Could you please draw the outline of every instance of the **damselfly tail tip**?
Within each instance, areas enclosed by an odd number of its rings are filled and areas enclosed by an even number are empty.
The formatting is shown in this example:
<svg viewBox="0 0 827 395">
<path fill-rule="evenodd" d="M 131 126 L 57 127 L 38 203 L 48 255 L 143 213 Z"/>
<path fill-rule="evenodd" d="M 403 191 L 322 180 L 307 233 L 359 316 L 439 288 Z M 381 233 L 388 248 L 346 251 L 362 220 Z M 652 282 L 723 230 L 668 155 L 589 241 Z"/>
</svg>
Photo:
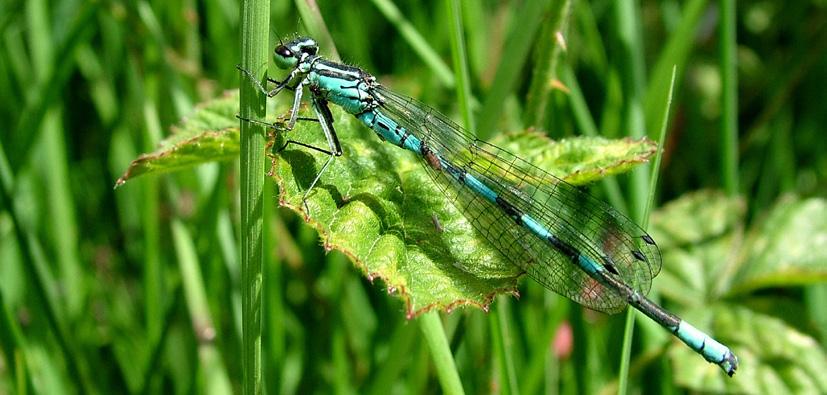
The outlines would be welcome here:
<svg viewBox="0 0 827 395">
<path fill-rule="evenodd" d="M 727 352 L 724 356 L 723 360 L 718 365 L 727 373 L 729 377 L 732 377 L 737 369 L 739 364 L 737 356 L 730 352 Z"/>
</svg>

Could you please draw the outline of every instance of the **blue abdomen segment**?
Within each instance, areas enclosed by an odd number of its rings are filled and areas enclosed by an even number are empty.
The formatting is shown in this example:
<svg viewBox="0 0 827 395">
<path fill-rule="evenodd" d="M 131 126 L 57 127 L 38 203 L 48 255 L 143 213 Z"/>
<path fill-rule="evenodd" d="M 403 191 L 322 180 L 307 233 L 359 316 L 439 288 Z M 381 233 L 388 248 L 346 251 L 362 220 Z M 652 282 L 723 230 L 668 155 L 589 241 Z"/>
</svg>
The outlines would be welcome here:
<svg viewBox="0 0 827 395">
<path fill-rule="evenodd" d="M 603 267 L 595 262 L 587 256 L 582 254 L 573 247 L 561 240 L 529 215 L 523 214 L 519 217 L 519 222 L 525 227 L 537 236 L 551 244 L 551 245 L 570 259 L 582 269 L 591 275 L 593 275 L 603 270 Z"/>
<path fill-rule="evenodd" d="M 738 365 L 738 360 L 728 347 L 720 343 L 706 334 L 685 321 L 681 320 L 678 325 L 673 331 L 676 336 L 695 351 L 703 356 L 707 361 L 717 364 L 731 376 L 734 372 Z"/>
<path fill-rule="evenodd" d="M 371 129 L 383 140 L 416 153 L 422 156 L 422 141 L 403 127 L 400 126 L 397 122 L 380 111 L 376 109 L 372 109 L 357 114 L 356 117 L 364 123 L 367 127 Z"/>
</svg>

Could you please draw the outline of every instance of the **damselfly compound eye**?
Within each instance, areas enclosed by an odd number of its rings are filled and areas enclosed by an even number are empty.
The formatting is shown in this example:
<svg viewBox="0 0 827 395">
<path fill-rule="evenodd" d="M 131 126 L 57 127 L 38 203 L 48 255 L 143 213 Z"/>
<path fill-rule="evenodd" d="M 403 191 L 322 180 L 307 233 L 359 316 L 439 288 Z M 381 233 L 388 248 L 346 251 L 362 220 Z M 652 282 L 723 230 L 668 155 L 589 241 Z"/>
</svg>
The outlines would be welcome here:
<svg viewBox="0 0 827 395">
<path fill-rule="evenodd" d="M 275 53 L 279 56 L 286 58 L 292 57 L 294 56 L 292 52 L 286 46 L 282 45 L 280 45 L 275 49 Z"/>
</svg>

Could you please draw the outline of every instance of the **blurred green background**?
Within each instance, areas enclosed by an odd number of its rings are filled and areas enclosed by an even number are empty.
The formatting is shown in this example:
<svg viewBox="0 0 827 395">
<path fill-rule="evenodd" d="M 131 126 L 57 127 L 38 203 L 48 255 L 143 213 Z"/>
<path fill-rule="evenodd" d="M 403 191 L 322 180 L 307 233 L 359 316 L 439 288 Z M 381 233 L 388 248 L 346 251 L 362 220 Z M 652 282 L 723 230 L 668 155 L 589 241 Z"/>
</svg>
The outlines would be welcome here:
<svg viewBox="0 0 827 395">
<path fill-rule="evenodd" d="M 462 1 L 461 16 L 466 43 L 473 119 L 478 136 L 535 127 L 554 139 L 592 133 L 612 138 L 658 136 L 674 65 L 676 78 L 651 229 L 664 251 L 664 273 L 654 281 L 654 295 L 671 309 L 733 346 L 743 366 L 731 380 L 644 319 L 637 320 L 629 386 L 634 392 L 825 392 L 827 327 L 827 134 L 827 1 L 740 1 L 732 18 L 717 1 Z M 152 151 L 196 105 L 239 86 L 239 3 L 227 0 L 181 1 L 94 1 L 0 0 L 0 203 L 0 393 L 239 393 L 241 382 L 238 163 L 214 163 L 167 175 L 142 177 L 115 191 L 114 182 L 140 153 Z M 381 284 L 366 280 L 340 253 L 325 253 L 315 233 L 290 212 L 278 208 L 275 187 L 268 182 L 265 192 L 264 377 L 266 393 L 431 393 L 441 390 L 416 321 L 406 320 L 402 303 Z M 520 298 L 499 297 L 492 306 L 496 314 L 467 307 L 442 317 L 466 393 L 616 393 L 624 317 L 592 313 L 524 279 Z M 449 1 L 295 1 L 272 1 L 270 43 L 297 33 L 314 33 L 324 54 L 368 70 L 393 89 L 416 98 L 460 120 L 452 58 Z M 594 193 L 636 214 L 647 198 L 638 192 L 648 173 L 642 170 L 593 187 Z M 736 33 L 737 43 L 727 39 L 726 29 Z"/>
</svg>

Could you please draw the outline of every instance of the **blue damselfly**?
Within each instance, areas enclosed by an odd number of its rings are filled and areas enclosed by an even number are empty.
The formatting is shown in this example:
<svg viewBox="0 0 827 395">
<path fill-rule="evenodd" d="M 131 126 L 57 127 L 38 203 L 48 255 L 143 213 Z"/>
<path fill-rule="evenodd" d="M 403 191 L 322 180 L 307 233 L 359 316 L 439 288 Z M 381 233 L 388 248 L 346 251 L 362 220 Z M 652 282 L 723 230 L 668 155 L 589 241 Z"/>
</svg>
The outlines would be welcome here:
<svg viewBox="0 0 827 395">
<path fill-rule="evenodd" d="M 707 360 L 718 365 L 731 376 L 738 367 L 738 360 L 730 349 L 645 297 L 661 267 L 661 254 L 654 240 L 634 222 L 607 204 L 504 150 L 473 137 L 442 114 L 415 100 L 391 91 L 377 82 L 375 77 L 358 68 L 327 60 L 318 55 L 318 44 L 309 37 L 299 37 L 276 47 L 273 60 L 280 69 L 290 69 L 290 74 L 282 81 L 267 79 L 276 86 L 268 92 L 248 70 L 241 70 L 261 91 L 272 97 L 285 89 L 294 91 L 294 98 L 286 128 L 291 130 L 297 121 L 304 88 L 311 92 L 311 104 L 328 144 L 325 149 L 289 139 L 282 148 L 294 144 L 321 152 L 329 156 L 303 196 L 304 202 L 331 162 L 343 153 L 334 128 L 329 103 L 338 105 L 361 121 L 376 133 L 379 138 L 416 154 L 433 180 L 439 185 L 446 198 L 460 210 L 479 233 L 507 259 L 545 287 L 592 309 L 614 314 L 631 305 L 668 330 Z M 245 120 L 271 126 L 275 125 L 255 120 Z"/>
</svg>

